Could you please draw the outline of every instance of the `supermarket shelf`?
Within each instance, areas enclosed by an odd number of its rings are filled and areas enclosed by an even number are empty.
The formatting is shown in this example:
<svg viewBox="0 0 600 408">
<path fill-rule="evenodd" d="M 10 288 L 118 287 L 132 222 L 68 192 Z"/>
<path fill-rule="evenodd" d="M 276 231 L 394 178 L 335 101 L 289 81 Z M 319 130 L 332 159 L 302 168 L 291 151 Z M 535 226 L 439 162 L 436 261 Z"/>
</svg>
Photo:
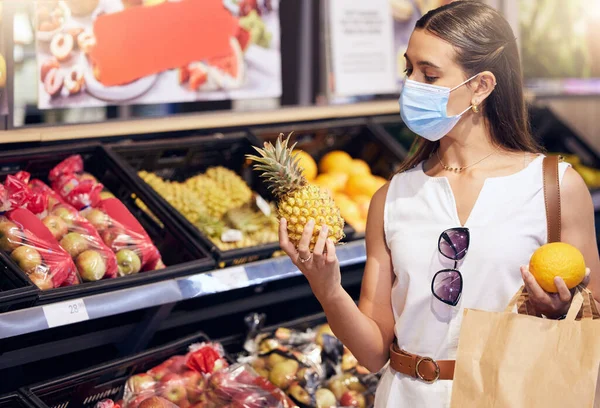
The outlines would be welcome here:
<svg viewBox="0 0 600 408">
<path fill-rule="evenodd" d="M 273 281 L 301 275 L 297 269 L 287 257 L 281 257 L 244 265 L 194 275 L 112 292 L 89 296 L 83 298 L 0 314 L 0 339 L 4 339 L 88 320 L 96 319 L 199 297 L 262 284 Z M 339 246 L 337 253 L 341 266 L 346 267 L 366 262 L 366 253 L 364 239 Z M 77 317 L 72 317 L 75 306 Z"/>
<path fill-rule="evenodd" d="M 170 116 L 159 118 L 151 118 L 135 120 L 114 120 L 97 123 L 73 125 L 29 127 L 21 129 L 13 129 L 0 132 L 0 143 L 6 143 L 40 141 L 53 141 L 117 136 L 188 130 L 228 128 L 238 126 L 252 126 L 277 123 L 296 122 L 349 117 L 357 117 L 398 113 L 399 109 L 397 100 L 385 100 L 364 102 L 346 105 L 312 106 L 301 107 L 295 106 L 282 108 L 270 111 L 254 111 L 246 112 L 232 111 Z"/>
</svg>

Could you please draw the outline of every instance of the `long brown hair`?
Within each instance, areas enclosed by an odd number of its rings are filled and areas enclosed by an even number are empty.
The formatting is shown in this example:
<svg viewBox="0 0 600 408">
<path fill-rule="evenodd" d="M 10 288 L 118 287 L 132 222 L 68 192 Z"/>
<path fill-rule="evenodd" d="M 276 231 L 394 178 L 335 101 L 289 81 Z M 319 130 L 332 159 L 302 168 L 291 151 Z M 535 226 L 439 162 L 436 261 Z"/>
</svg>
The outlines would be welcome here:
<svg viewBox="0 0 600 408">
<path fill-rule="evenodd" d="M 452 45 L 456 52 L 456 61 L 463 69 L 468 77 L 484 71 L 490 71 L 496 76 L 497 84 L 494 90 L 482 105 L 482 110 L 492 141 L 495 145 L 508 151 L 539 152 L 540 148 L 531 135 L 523 91 L 522 74 L 517 45 L 513 32 L 508 22 L 492 7 L 476 1 L 457 1 L 430 11 L 417 21 L 415 28 L 426 30 Z M 400 166 L 400 172 L 410 169 L 429 157 L 439 146 L 439 142 L 431 142 L 417 136 L 409 156 Z"/>
</svg>

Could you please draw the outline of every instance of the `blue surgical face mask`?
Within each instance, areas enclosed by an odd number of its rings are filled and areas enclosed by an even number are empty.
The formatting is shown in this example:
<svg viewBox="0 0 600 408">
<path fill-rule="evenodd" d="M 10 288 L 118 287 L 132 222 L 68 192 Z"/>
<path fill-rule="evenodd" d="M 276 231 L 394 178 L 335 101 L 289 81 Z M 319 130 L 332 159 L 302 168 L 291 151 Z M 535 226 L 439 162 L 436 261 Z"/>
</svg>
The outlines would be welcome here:
<svg viewBox="0 0 600 408">
<path fill-rule="evenodd" d="M 451 116 L 447 116 L 447 106 L 449 98 L 451 92 L 469 82 L 479 73 L 453 88 L 438 86 L 417 82 L 412 80 L 406 79 L 399 99 L 401 116 L 404 122 L 409 129 L 418 135 L 430 141 L 437 141 L 450 132 L 460 119 L 463 114 L 471 108 L 471 106 L 467 107 L 464 111 L 457 115 Z"/>
</svg>

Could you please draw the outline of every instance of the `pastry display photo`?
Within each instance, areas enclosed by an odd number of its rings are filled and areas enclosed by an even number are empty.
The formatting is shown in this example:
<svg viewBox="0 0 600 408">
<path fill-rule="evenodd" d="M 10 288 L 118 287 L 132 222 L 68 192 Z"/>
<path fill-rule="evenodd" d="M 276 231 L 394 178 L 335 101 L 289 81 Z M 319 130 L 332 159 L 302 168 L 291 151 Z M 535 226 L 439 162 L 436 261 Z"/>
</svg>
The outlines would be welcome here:
<svg viewBox="0 0 600 408">
<path fill-rule="evenodd" d="M 199 2 L 192 0 L 47 0 L 37 2 L 33 19 L 36 35 L 36 51 L 39 71 L 38 108 L 45 109 L 103 106 L 114 104 L 146 104 L 277 97 L 281 95 L 281 66 L 278 0 L 210 0 Z"/>
</svg>

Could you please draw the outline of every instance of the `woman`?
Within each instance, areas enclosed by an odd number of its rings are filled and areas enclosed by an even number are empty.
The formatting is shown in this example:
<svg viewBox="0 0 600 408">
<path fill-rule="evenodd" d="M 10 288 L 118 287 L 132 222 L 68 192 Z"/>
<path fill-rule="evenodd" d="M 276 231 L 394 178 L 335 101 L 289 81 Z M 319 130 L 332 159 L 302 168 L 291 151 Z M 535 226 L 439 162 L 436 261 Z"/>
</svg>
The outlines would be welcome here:
<svg viewBox="0 0 600 408">
<path fill-rule="evenodd" d="M 400 100 L 402 116 L 407 126 L 421 136 L 416 151 L 387 185 L 375 194 L 369 212 L 366 238 L 367 260 L 358 308 L 340 284 L 340 271 L 333 246 L 323 231 L 311 255 L 308 244 L 315 224 L 308 223 L 297 249 L 288 240 L 285 220 L 281 221 L 280 244 L 307 278 L 314 293 L 322 305 L 333 331 L 370 371 L 379 371 L 389 360 L 391 342 L 412 355 L 439 361 L 455 359 L 463 308 L 502 311 L 524 281 L 535 307 L 548 318 L 559 318 L 569 309 L 571 294 L 561 279 L 556 281 L 560 294 L 550 294 L 543 291 L 524 265 L 535 250 L 546 242 L 547 233 L 542 180 L 542 158 L 528 128 L 517 45 L 509 24 L 493 8 L 477 2 L 458 1 L 429 12 L 417 22 L 406 52 L 407 78 Z M 580 248 L 591 271 L 589 288 L 600 295 L 599 259 L 594 228 L 594 211 L 590 195 L 583 181 L 574 170 L 560 163 L 562 207 L 562 240 Z M 451 374 L 444 366 L 439 380 L 435 381 L 435 363 L 427 359 L 421 362 L 418 375 L 386 369 L 376 396 L 376 407 L 448 407 L 451 393 Z M 463 288 L 448 286 L 448 280 L 456 279 L 456 271 L 436 273 L 453 267 L 462 272 Z"/>
</svg>

